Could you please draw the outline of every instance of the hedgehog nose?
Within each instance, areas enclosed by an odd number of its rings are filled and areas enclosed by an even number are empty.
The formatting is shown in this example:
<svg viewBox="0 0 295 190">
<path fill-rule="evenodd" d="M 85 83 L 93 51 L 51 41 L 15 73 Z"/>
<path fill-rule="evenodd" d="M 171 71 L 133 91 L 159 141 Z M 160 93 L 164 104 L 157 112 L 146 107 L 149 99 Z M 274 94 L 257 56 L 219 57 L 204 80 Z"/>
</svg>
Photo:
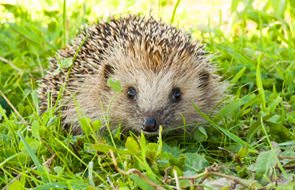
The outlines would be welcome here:
<svg viewBox="0 0 295 190">
<path fill-rule="evenodd" d="M 158 130 L 159 128 L 159 126 L 155 118 L 151 117 L 146 117 L 148 118 L 145 118 L 143 122 L 142 129 L 147 132 L 154 132 Z"/>
</svg>

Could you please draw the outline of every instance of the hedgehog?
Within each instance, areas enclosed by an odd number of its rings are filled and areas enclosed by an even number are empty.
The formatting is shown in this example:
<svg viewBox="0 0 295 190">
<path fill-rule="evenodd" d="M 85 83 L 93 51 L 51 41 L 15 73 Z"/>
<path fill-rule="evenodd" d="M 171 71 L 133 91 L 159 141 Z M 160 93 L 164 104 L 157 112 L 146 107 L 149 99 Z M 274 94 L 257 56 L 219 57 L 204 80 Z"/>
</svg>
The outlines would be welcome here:
<svg viewBox="0 0 295 190">
<path fill-rule="evenodd" d="M 70 45 L 58 51 L 56 58 L 50 58 L 51 68 L 42 80 L 39 89 L 40 108 L 43 112 L 56 103 L 58 98 L 62 93 L 62 99 L 58 101 L 61 112 L 63 126 L 74 134 L 79 134 L 83 133 L 78 121 L 83 115 L 93 121 L 98 120 L 102 121 L 109 107 L 108 124 L 112 130 L 120 125 L 122 132 L 131 131 L 137 133 L 142 131 L 146 134 L 157 134 L 161 125 L 164 132 L 183 128 L 184 122 L 189 129 L 206 120 L 196 111 L 195 106 L 199 108 L 203 113 L 208 114 L 214 113 L 218 104 L 224 96 L 225 85 L 221 78 L 216 72 L 216 67 L 210 61 L 210 55 L 199 42 L 193 40 L 189 33 L 151 17 L 129 15 L 121 18 L 112 18 L 108 21 L 103 21 L 95 25 L 86 27 L 82 30 L 77 38 L 72 41 Z M 121 85 L 121 92 L 117 93 L 114 89 L 107 85 L 107 81 L 110 80 L 119 81 Z M 65 68 L 59 68 L 60 61 L 68 58 L 73 59 L 71 67 Z M 47 101 L 49 96 L 52 101 Z M 64 87 L 61 94 L 59 91 Z M 54 72 L 59 69 L 58 73 Z"/>
</svg>

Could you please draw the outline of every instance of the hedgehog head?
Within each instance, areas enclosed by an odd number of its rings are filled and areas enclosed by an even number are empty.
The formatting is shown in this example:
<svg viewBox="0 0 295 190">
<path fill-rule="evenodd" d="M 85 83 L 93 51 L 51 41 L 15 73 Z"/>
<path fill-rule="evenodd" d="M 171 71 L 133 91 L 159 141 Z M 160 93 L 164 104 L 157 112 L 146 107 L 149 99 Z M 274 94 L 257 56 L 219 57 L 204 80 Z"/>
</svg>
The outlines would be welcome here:
<svg viewBox="0 0 295 190">
<path fill-rule="evenodd" d="M 203 121 L 203 119 L 194 108 L 194 104 L 204 112 L 209 113 L 219 100 L 220 89 L 217 82 L 218 78 L 213 72 L 208 62 L 208 57 L 201 51 L 199 46 L 192 44 L 187 44 L 187 48 L 183 44 L 171 45 L 168 47 L 151 44 L 141 44 L 148 42 L 136 41 L 123 44 L 126 47 L 121 47 L 120 44 L 109 52 L 109 56 L 103 61 L 101 69 L 94 81 L 100 81 L 100 85 L 96 85 L 97 91 L 91 96 L 97 96 L 104 100 L 103 103 L 112 105 L 109 113 L 112 127 L 120 123 L 125 131 L 131 130 L 137 132 L 143 131 L 148 134 L 156 134 L 160 125 L 163 126 L 164 131 L 180 128 L 182 127 L 185 119 L 186 124 L 191 124 Z M 106 85 L 108 78 L 121 82 L 122 92 L 111 102 L 112 98 L 116 95 L 115 91 Z M 98 93 L 99 89 L 104 89 L 103 93 Z M 162 53 L 163 49 L 166 50 L 166 54 Z"/>
</svg>

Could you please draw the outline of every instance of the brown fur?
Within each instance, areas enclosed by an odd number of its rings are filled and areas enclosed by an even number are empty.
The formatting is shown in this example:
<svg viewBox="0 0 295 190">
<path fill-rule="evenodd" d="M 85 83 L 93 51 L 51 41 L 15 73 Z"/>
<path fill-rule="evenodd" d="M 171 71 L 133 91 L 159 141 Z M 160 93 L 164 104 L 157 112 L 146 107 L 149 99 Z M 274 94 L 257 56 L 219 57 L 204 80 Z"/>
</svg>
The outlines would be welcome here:
<svg viewBox="0 0 295 190">
<path fill-rule="evenodd" d="M 196 123 L 204 120 L 193 107 L 192 101 L 205 113 L 210 113 L 223 96 L 224 84 L 219 81 L 220 77 L 214 74 L 214 69 L 208 60 L 208 56 L 199 44 L 192 40 L 190 35 L 151 18 L 147 19 L 143 17 L 129 16 L 121 19 L 112 19 L 108 22 L 104 22 L 88 28 L 68 47 L 59 51 L 57 58 L 51 60 L 52 68 L 43 80 L 39 90 L 39 96 L 41 100 L 41 108 L 44 112 L 47 107 L 47 95 L 50 91 L 54 104 L 57 98 L 60 86 L 64 84 L 68 69 L 63 69 L 56 77 L 52 73 L 57 67 L 57 59 L 73 57 L 84 37 L 88 34 L 88 37 L 82 46 L 74 62 L 67 84 L 63 99 L 60 103 L 63 111 L 64 124 L 72 124 L 74 133 L 81 133 L 77 112 L 94 120 L 99 120 L 106 111 L 111 99 L 117 94 L 105 84 L 108 78 L 120 81 L 122 87 L 122 91 L 110 106 L 110 121 L 111 127 L 116 127 L 120 122 L 123 130 L 140 131 L 143 118 L 153 116 L 164 129 L 171 128 L 183 125 L 181 114 L 186 118 L 186 123 Z M 171 102 L 170 97 L 172 89 L 177 87 L 181 89 L 181 101 L 177 103 Z M 137 95 L 135 100 L 128 99 L 126 94 L 129 87 L 135 88 Z"/>
</svg>

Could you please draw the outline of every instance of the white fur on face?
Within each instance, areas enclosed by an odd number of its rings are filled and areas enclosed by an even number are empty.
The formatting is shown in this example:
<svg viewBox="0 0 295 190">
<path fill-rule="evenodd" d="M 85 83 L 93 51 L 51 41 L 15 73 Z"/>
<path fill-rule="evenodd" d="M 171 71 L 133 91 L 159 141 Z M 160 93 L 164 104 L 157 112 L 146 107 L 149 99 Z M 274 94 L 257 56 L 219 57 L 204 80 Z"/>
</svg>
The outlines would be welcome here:
<svg viewBox="0 0 295 190">
<path fill-rule="evenodd" d="M 147 71 L 145 72 L 140 72 L 138 73 L 139 77 L 138 79 L 136 88 L 138 89 L 138 93 L 137 102 L 139 109 L 144 113 L 153 112 L 164 108 L 169 102 L 170 101 L 169 96 L 172 90 L 173 86 L 173 82 L 172 77 L 173 77 L 173 73 L 169 71 L 164 73 L 165 72 L 155 73 L 151 71 Z"/>
</svg>

